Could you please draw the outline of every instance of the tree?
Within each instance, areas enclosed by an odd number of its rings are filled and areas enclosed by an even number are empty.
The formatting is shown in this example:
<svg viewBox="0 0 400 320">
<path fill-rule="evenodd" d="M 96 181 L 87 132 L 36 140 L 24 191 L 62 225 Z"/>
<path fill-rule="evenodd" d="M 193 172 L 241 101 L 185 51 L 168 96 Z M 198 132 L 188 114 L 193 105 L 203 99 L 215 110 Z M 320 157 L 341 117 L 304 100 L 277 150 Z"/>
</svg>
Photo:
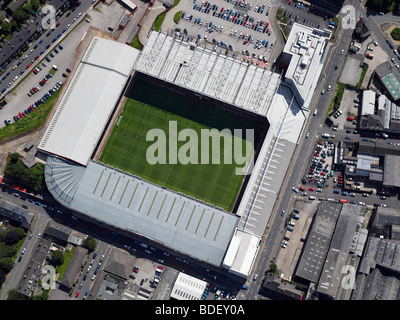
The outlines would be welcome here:
<svg viewBox="0 0 400 320">
<path fill-rule="evenodd" d="M 13 289 L 8 292 L 7 300 L 27 300 L 30 299 L 26 296 L 20 293 L 15 289 Z"/>
<path fill-rule="evenodd" d="M 33 167 L 29 168 L 26 167 L 19 158 L 19 154 L 16 153 L 11 154 L 5 170 L 5 175 L 11 179 L 16 181 L 23 186 L 31 189 L 36 192 L 39 192 L 44 186 L 44 165 L 39 163 L 35 164 Z"/>
<path fill-rule="evenodd" d="M 270 266 L 270 272 L 275 273 L 279 272 L 278 271 L 277 265 L 275 263 L 271 263 Z"/>
<path fill-rule="evenodd" d="M 392 32 L 391 33 L 392 38 L 395 40 L 399 41 L 400 39 L 400 28 L 394 28 Z"/>
<path fill-rule="evenodd" d="M 58 250 L 54 250 L 56 251 L 53 251 L 51 256 L 52 260 L 52 265 L 56 267 L 57 266 L 62 265 L 64 262 L 64 256 L 62 252 L 63 251 Z"/>
<path fill-rule="evenodd" d="M 378 11 L 388 12 L 393 2 L 393 0 L 368 0 L 367 4 L 368 8 L 373 10 Z"/>
<path fill-rule="evenodd" d="M 6 278 L 6 275 L 4 271 L 0 269 L 0 288 L 4 282 Z"/>
<path fill-rule="evenodd" d="M 93 238 L 92 237 L 88 237 L 84 242 L 83 246 L 89 250 L 89 252 L 93 252 L 95 250 L 96 246 L 96 240 Z"/>
<path fill-rule="evenodd" d="M 4 271 L 5 275 L 6 274 L 10 272 L 12 268 L 14 263 L 11 257 L 3 257 L 5 258 L 0 258 L 0 269 Z"/>
<path fill-rule="evenodd" d="M 6 244 L 10 246 L 18 242 L 21 238 L 19 234 L 15 231 L 14 230 L 10 230 L 7 234 L 4 241 Z"/>
</svg>

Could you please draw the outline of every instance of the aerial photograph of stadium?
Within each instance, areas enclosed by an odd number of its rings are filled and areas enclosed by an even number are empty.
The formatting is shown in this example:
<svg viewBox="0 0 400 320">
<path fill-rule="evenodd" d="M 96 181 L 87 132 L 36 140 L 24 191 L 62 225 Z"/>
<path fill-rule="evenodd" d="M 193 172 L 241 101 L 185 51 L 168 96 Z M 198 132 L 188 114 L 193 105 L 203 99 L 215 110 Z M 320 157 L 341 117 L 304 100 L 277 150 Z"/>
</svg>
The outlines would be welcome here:
<svg viewBox="0 0 400 320">
<path fill-rule="evenodd" d="M 203 0 L 66 0 L 0 0 L 2 36 L 0 40 L 0 179 L 0 300 L 93 300 L 152 302 L 148 317 L 214 315 L 217 309 L 196 307 L 218 303 L 227 307 L 222 314 L 254 318 L 258 313 L 251 300 L 262 308 L 271 301 L 396 300 L 400 297 L 400 262 L 397 254 L 400 249 L 400 5 L 399 1 L 359 0 L 273 0 Z M 190 300 L 197 300 L 197 305 L 185 305 Z"/>
</svg>

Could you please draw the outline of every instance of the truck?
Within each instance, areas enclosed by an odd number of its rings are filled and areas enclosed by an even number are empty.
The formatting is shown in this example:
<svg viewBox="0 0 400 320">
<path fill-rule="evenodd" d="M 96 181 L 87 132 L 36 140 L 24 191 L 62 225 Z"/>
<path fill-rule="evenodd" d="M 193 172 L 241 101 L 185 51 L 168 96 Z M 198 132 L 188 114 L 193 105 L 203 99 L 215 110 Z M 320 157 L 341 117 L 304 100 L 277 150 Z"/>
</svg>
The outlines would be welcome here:
<svg viewBox="0 0 400 320">
<path fill-rule="evenodd" d="M 298 220 L 300 217 L 300 215 L 298 214 L 294 214 L 293 217 L 294 219 Z"/>
<path fill-rule="evenodd" d="M 321 136 L 324 138 L 328 139 L 330 136 L 328 133 L 323 133 Z"/>
</svg>

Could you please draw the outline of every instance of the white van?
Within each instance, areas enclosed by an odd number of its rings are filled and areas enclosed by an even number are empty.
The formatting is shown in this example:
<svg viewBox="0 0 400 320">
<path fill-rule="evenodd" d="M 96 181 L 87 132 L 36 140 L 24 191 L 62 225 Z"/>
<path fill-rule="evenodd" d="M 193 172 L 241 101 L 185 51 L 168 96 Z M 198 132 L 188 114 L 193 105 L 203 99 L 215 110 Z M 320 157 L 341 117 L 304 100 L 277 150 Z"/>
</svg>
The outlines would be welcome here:
<svg viewBox="0 0 400 320">
<path fill-rule="evenodd" d="M 289 223 L 290 226 L 295 226 L 295 222 L 291 221 Z"/>
<path fill-rule="evenodd" d="M 313 114 L 314 116 L 317 115 L 318 111 L 319 110 L 315 109 Z"/>
<path fill-rule="evenodd" d="M 316 200 L 316 197 L 314 196 L 309 196 L 309 200 Z"/>
</svg>

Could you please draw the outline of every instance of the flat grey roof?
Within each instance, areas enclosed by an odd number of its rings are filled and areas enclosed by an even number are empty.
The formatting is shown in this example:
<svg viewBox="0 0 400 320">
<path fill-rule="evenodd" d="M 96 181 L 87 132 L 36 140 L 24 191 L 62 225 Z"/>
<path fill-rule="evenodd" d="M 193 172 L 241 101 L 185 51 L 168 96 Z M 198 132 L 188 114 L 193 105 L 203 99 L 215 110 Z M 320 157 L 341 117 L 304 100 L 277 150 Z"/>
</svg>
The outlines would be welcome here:
<svg viewBox="0 0 400 320">
<path fill-rule="evenodd" d="M 385 186 L 400 187 L 400 156 L 392 155 L 387 154 L 386 156 L 385 154 L 384 165 L 384 172 L 383 183 Z"/>
<path fill-rule="evenodd" d="M 314 283 L 318 283 L 328 251 L 337 220 L 342 207 L 342 203 L 325 202 L 318 208 L 312 228 L 308 236 L 300 261 L 296 270 L 295 275 Z"/>
</svg>

